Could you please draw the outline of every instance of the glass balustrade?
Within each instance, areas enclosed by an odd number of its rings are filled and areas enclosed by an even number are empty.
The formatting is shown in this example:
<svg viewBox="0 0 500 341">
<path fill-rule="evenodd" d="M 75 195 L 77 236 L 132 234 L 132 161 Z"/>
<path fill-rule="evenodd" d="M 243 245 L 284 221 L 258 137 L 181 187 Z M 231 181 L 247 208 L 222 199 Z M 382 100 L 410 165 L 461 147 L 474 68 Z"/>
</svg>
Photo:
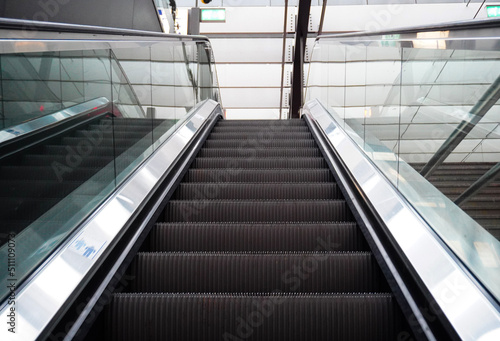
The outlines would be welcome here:
<svg viewBox="0 0 500 341">
<path fill-rule="evenodd" d="M 317 99 L 399 191 L 448 246 L 496 297 L 500 298 L 500 179 L 496 177 L 500 155 L 500 74 L 499 30 L 463 30 L 452 27 L 438 30 L 426 29 L 398 34 L 368 34 L 321 37 L 317 40 L 312 54 L 305 101 Z"/>
<path fill-rule="evenodd" d="M 110 41 L 79 39 L 73 35 L 67 41 L 62 33 L 57 39 L 40 41 L 0 39 L 0 87 L 1 91 L 0 124 L 0 243 L 0 296 L 6 297 L 10 278 L 8 270 L 9 240 L 15 243 L 15 279 L 18 284 L 27 276 L 150 155 L 207 99 L 220 101 L 211 47 L 207 40 L 168 36 L 161 38 L 114 39 Z M 95 251 L 82 246 L 82 253 L 91 258 Z"/>
</svg>

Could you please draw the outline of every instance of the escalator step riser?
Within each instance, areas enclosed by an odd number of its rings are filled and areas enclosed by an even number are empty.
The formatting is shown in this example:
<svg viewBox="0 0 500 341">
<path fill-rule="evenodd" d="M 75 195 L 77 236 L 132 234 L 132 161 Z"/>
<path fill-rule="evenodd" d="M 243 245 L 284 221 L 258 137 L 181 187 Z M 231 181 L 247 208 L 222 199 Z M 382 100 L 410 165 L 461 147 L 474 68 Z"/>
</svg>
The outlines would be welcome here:
<svg viewBox="0 0 500 341">
<path fill-rule="evenodd" d="M 494 201 L 488 202 L 478 202 L 468 201 L 460 206 L 461 209 L 470 212 L 484 210 L 485 212 L 490 211 L 496 211 L 499 215 L 500 213 L 500 205 L 499 203 Z"/>
<path fill-rule="evenodd" d="M 149 132 L 137 132 L 132 126 L 130 131 L 120 131 L 122 130 L 114 131 L 110 130 L 108 131 L 104 131 L 100 133 L 94 133 L 94 135 L 92 131 L 75 131 L 74 137 L 90 139 L 94 138 L 98 140 L 102 138 L 111 139 L 111 138 L 124 139 L 139 140 L 145 137 Z"/>
<path fill-rule="evenodd" d="M 224 158 L 228 157 L 237 158 L 267 158 L 271 157 L 273 158 L 296 157 L 321 157 L 321 151 L 317 148 L 298 148 L 290 149 L 268 148 L 264 149 L 246 148 L 223 149 L 217 148 L 202 148 L 197 157 Z"/>
<path fill-rule="evenodd" d="M 481 221 L 481 219 L 476 219 L 477 222 L 481 225 L 491 234 L 497 239 L 500 239 L 500 219 L 495 220 L 493 221 L 489 221 L 486 219 L 485 221 Z"/>
<path fill-rule="evenodd" d="M 479 175 L 446 175 L 434 176 L 434 175 L 428 178 L 428 180 L 432 183 L 447 183 L 447 182 L 452 184 L 458 182 L 462 182 L 466 183 L 471 184 L 477 180 L 481 175 L 482 174 L 477 174 Z"/>
<path fill-rule="evenodd" d="M 115 120 L 111 126 L 111 123 L 108 127 L 113 130 L 118 131 L 126 131 L 124 130 L 139 132 L 146 134 L 148 132 L 154 129 L 154 128 L 150 122 L 139 123 L 138 121 L 132 123 L 132 122 L 123 121 L 123 123 L 116 123 L 120 120 Z M 91 124 L 85 129 L 90 130 L 103 130 L 102 125 Z"/>
<path fill-rule="evenodd" d="M 449 197 L 452 196 L 456 197 L 457 196 L 463 193 L 468 187 L 463 186 L 465 187 L 449 188 L 438 188 L 442 193 Z M 494 197 L 498 197 L 500 194 L 500 188 L 496 187 L 488 187 L 481 189 L 478 193 L 478 195 L 485 196 Z"/>
<path fill-rule="evenodd" d="M 275 120 L 269 121 L 271 120 L 220 120 L 217 122 L 217 126 L 258 126 L 269 127 L 270 125 L 277 126 L 283 125 L 284 126 L 305 126 L 306 124 L 305 120 L 295 119 L 290 120 L 283 120 L 279 121 Z"/>
<path fill-rule="evenodd" d="M 23 158 L 22 165 L 25 166 L 44 166 L 51 167 L 53 162 L 57 162 L 63 165 L 68 164 L 68 160 L 71 162 L 78 162 L 78 166 L 83 167 L 103 167 L 113 161 L 113 156 L 96 156 L 92 155 L 84 156 L 75 156 L 71 160 L 71 156 L 58 154 L 59 155 L 28 155 Z"/>
<path fill-rule="evenodd" d="M 228 293 L 251 292 L 300 292 L 305 293 L 328 292 L 384 292 L 389 290 L 384 284 L 381 273 L 372 254 L 367 252 L 357 253 L 291 253 L 287 252 L 280 254 L 205 253 L 138 253 L 132 263 L 130 275 L 132 279 L 128 292 L 162 292 L 177 293 L 184 292 L 197 293 L 220 292 Z"/>
<path fill-rule="evenodd" d="M 291 182 L 296 183 L 300 182 L 304 183 L 311 182 L 333 182 L 334 180 L 332 175 L 328 169 L 313 169 L 305 168 L 291 172 L 290 170 L 276 169 L 272 170 L 250 169 L 189 169 L 184 179 L 187 182 L 207 182 L 211 183 L 228 182 L 258 182 L 256 183 L 265 182 L 279 182 L 284 183 Z"/>
<path fill-rule="evenodd" d="M 117 130 L 123 129 L 127 129 L 139 131 L 150 131 L 157 128 L 161 125 L 166 127 L 175 125 L 175 122 L 168 123 L 165 121 L 161 120 L 157 122 L 152 122 L 149 120 L 140 120 L 130 121 L 126 119 L 116 119 L 109 126 Z M 99 129 L 99 126 L 93 125 L 88 128 L 93 129 Z"/>
<path fill-rule="evenodd" d="M 119 146 L 123 145 L 127 145 L 127 146 L 135 144 L 138 140 L 135 138 L 129 138 L 123 136 L 119 138 L 114 138 L 109 136 L 105 138 L 95 137 L 97 138 L 89 140 L 93 146 L 111 146 L 115 145 Z M 66 137 L 61 140 L 61 145 L 69 145 L 74 147 L 86 140 L 85 138 L 77 137 Z"/>
<path fill-rule="evenodd" d="M 51 167 L 31 167 L 9 166 L 4 166 L 0 168 L 0 176 L 7 174 L 10 179 L 15 180 L 29 179 L 34 180 L 38 180 L 57 181 L 61 182 L 68 181 L 82 181 L 90 178 L 100 171 L 100 168 L 69 167 L 68 165 L 58 165 L 60 166 L 51 165 Z M 114 172 L 108 172 L 100 175 L 99 178 L 94 179 L 95 181 L 110 182 L 114 177 Z M 64 169 L 60 168 L 62 166 L 66 167 Z"/>
<path fill-rule="evenodd" d="M 266 251 L 364 251 L 369 250 L 356 223 L 352 223 L 296 224 L 259 224 L 183 223 L 179 224 L 171 223 L 159 223 L 152 230 L 150 236 L 150 250 L 160 252 L 184 252 L 193 251 L 212 252 Z"/>
<path fill-rule="evenodd" d="M 114 118 L 113 124 L 130 124 L 134 125 L 139 124 L 152 125 L 150 124 L 157 125 L 167 122 L 171 121 L 170 122 L 174 123 L 177 121 L 173 119 L 162 119 L 142 118 Z"/>
<path fill-rule="evenodd" d="M 342 196 L 335 183 L 305 184 L 264 184 L 246 183 L 248 184 L 214 183 L 210 184 L 204 183 L 181 183 L 174 194 L 173 199 L 180 200 L 229 199 L 340 199 Z"/>
<path fill-rule="evenodd" d="M 168 222 L 315 222 L 338 221 L 351 221 L 353 218 L 345 201 L 328 201 L 236 201 L 170 201 L 165 210 L 165 221 Z"/>
<path fill-rule="evenodd" d="M 265 143 L 261 143 L 256 140 L 254 144 L 250 143 L 246 140 L 206 140 L 204 147 L 209 148 L 312 148 L 316 147 L 315 141 L 311 139 L 305 139 L 303 140 L 269 140 Z"/>
<path fill-rule="evenodd" d="M 43 213 L 47 211 L 62 199 L 34 198 L 0 198 L 0 220 L 9 219 L 17 220 L 22 219 L 35 219 Z"/>
<path fill-rule="evenodd" d="M 45 181 L 19 180 L 14 181 L 9 181 L 9 183 L 0 182 L 0 197 L 23 198 L 60 198 L 67 195 L 83 184 L 77 181 L 71 182 Z M 88 182 L 79 189 L 79 193 L 85 195 L 96 195 L 106 187 L 107 183 L 93 182 Z"/>
<path fill-rule="evenodd" d="M 436 187 L 444 189 L 463 188 L 467 188 L 474 182 L 470 181 L 465 181 L 461 182 L 455 181 L 438 181 L 440 182 L 434 181 L 436 182 L 431 183 Z M 488 188 L 496 188 L 500 189 L 500 183 L 496 182 L 493 182 L 489 184 Z"/>
<path fill-rule="evenodd" d="M 230 169 L 240 169 L 244 168 L 263 169 L 273 170 L 278 169 L 317 168 L 319 169 L 328 167 L 326 161 L 321 156 L 316 158 L 196 158 L 191 167 L 193 169 L 198 169 L 202 168 L 207 169 L 221 169 L 225 168 Z M 299 172 L 302 170 L 296 170 Z"/>
<path fill-rule="evenodd" d="M 141 144 L 133 147 L 121 145 L 116 147 L 110 146 L 95 146 L 89 145 L 85 147 L 87 149 L 81 149 L 73 148 L 70 146 L 50 145 L 44 146 L 44 153 L 47 155 L 57 155 L 70 157 L 74 155 L 75 158 L 83 157 L 93 155 L 97 156 L 101 155 L 110 156 L 119 155 L 125 152 L 125 151 L 130 154 L 139 155 L 147 149 L 150 144 L 151 146 L 151 141 L 145 141 L 143 140 Z"/>
<path fill-rule="evenodd" d="M 217 126 L 217 125 L 213 128 L 212 133 L 240 133 L 240 132 L 244 133 L 261 132 L 265 133 L 284 132 L 309 132 L 309 128 L 306 126 L 290 126 L 278 125 L 270 127 L 254 126 Z"/>
<path fill-rule="evenodd" d="M 46 198 L 0 198 L 0 207 L 3 207 L 0 211 L 0 219 L 11 219 L 15 220 L 26 219 L 30 219 L 34 220 L 50 209 L 62 200 L 64 198 L 56 198 L 52 199 Z M 70 200 L 66 200 L 67 205 L 64 209 L 72 214 L 79 211 L 93 199 L 93 196 L 84 196 L 80 195 L 71 198 Z"/>
<path fill-rule="evenodd" d="M 240 140 L 247 139 L 265 142 L 268 141 L 278 139 L 290 140 L 313 139 L 311 132 L 264 132 L 251 132 L 229 133 L 211 133 L 208 139 L 215 140 Z"/>
<path fill-rule="evenodd" d="M 498 209 L 494 210 L 482 210 L 466 209 L 465 211 L 468 215 L 474 219 L 480 218 L 485 219 L 491 219 L 500 220 L 500 212 Z"/>
<path fill-rule="evenodd" d="M 146 340 L 150 341 L 169 340 L 245 340 L 278 341 L 312 340 L 316 341 L 347 340 L 365 341 L 382 340 L 396 340 L 399 335 L 408 335 L 409 331 L 400 318 L 395 300 L 391 295 L 381 294 L 288 296 L 282 295 L 267 296 L 181 295 L 156 294 L 119 294 L 113 296 L 110 308 L 109 339 L 113 341 L 127 341 Z"/>
</svg>

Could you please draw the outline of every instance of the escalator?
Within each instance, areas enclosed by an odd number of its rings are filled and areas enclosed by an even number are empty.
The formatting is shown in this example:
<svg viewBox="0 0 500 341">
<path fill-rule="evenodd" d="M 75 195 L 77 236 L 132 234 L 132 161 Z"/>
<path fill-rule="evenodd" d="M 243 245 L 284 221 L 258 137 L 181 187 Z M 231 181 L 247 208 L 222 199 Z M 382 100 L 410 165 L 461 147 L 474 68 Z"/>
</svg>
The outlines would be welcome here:
<svg viewBox="0 0 500 341">
<path fill-rule="evenodd" d="M 500 267 L 498 242 L 385 146 L 379 146 L 368 140 L 347 124 L 356 107 L 331 102 L 332 77 L 310 77 L 301 120 L 259 121 L 220 120 L 223 110 L 210 41 L 202 37 L 155 34 L 44 24 L 41 28 L 57 46 L 58 52 L 43 55 L 54 63 L 50 78 L 59 102 L 92 111 L 87 99 L 101 98 L 106 109 L 89 115 L 70 106 L 57 113 L 59 122 L 45 125 L 24 143 L 24 137 L 11 134 L 7 149 L 0 145 L 0 228 L 2 263 L 1 314 L 11 320 L 0 331 L 1 340 L 446 340 L 500 340 Z M 328 58 L 311 63 L 311 75 L 324 75 L 351 56 L 351 40 L 344 47 L 314 54 Z M 2 112 L 3 118 L 18 117 L 16 108 L 29 105 L 38 114 L 46 111 L 47 97 L 21 100 L 15 96 L 3 102 L 16 104 L 10 112 Z M 496 218 L 494 198 L 484 196 L 466 206 Z M 392 117 L 365 107 L 367 97 L 359 96 L 363 125 L 377 118 L 393 122 Z M 27 23 L 0 20 L 21 41 Z M 47 46 L 27 43 L 27 56 L 37 59 Z M 383 37 L 378 47 L 362 42 L 362 48 L 387 48 Z M 436 182 L 444 181 L 444 188 L 454 188 L 436 172 Z M 402 71 L 398 50 L 396 63 L 385 63 Z M 337 60 L 332 52 L 350 51 Z M 354 64 L 363 67 L 356 49 Z M 401 53 L 413 38 L 401 42 Z M 373 122 L 374 130 L 388 131 Z M 6 81 L 17 81 L 17 71 Z M 355 89 L 346 80 L 345 89 Z"/>
<path fill-rule="evenodd" d="M 105 331 L 91 333 L 93 339 L 98 335 L 107 340 L 243 340 L 393 340 L 402 335 L 410 335 L 409 327 L 361 231 L 305 121 L 301 120 L 275 121 L 234 121 L 220 120 L 215 126 L 138 253 L 134 257 L 127 274 L 130 284 L 121 292 L 116 292 L 102 317 Z"/>
</svg>

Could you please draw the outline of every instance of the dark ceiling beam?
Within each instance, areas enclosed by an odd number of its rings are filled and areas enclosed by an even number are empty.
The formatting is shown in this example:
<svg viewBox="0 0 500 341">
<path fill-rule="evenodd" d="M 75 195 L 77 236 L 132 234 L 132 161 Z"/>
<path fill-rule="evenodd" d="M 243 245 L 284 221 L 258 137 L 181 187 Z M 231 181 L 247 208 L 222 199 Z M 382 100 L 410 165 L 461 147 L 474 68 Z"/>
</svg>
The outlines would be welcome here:
<svg viewBox="0 0 500 341">
<path fill-rule="evenodd" d="M 308 33 L 310 9 L 311 5 L 311 0 L 299 0 L 298 14 L 297 19 L 295 39 L 295 46 L 293 64 L 292 90 L 291 97 L 292 104 L 291 111 L 291 118 L 300 118 L 300 109 L 303 104 L 303 70 L 306 41 Z"/>
</svg>

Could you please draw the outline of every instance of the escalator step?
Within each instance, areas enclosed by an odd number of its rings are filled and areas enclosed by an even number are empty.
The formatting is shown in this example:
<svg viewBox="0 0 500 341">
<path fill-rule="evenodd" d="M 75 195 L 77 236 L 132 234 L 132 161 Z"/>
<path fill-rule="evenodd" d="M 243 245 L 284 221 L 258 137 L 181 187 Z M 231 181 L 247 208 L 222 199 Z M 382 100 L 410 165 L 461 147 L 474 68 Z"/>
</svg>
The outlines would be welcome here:
<svg viewBox="0 0 500 341">
<path fill-rule="evenodd" d="M 283 139 L 287 140 L 306 139 L 313 139 L 311 132 L 281 132 L 263 131 L 258 132 L 252 132 L 216 133 L 212 133 L 208 136 L 210 140 L 240 140 L 244 139 L 253 140 L 253 139 L 266 141 L 267 140 Z"/>
<path fill-rule="evenodd" d="M 309 127 L 301 125 L 300 126 L 284 125 L 277 125 L 264 127 L 260 126 L 224 126 L 216 125 L 211 132 L 216 133 L 227 133 L 244 132 L 242 133 L 251 132 L 272 132 L 270 133 L 287 131 L 288 132 L 309 132 Z"/>
<path fill-rule="evenodd" d="M 44 230 L 45 233 L 49 233 L 51 230 L 61 232 L 61 227 L 65 225 L 68 217 L 61 217 L 66 220 L 59 220 L 58 218 L 50 219 L 46 219 L 42 220 L 41 218 L 35 221 L 36 227 L 32 225 L 32 230 L 28 232 L 29 231 L 25 231 L 21 233 L 33 233 L 33 231 L 37 231 Z M 34 220 L 30 220 L 28 217 L 22 216 L 18 220 L 8 219 L 2 219 L 3 231 L 13 232 L 17 234 L 32 224 Z M 23 239 L 23 248 L 30 250 L 34 250 L 39 247 L 39 242 L 35 239 L 31 239 Z M 7 234 L 1 235 L 0 233 L 0 245 L 6 242 Z"/>
<path fill-rule="evenodd" d="M 61 182 L 57 181 L 37 181 L 29 179 L 30 180 L 22 180 L 0 181 L 0 197 L 10 197 L 15 198 L 19 197 L 23 198 L 28 197 L 37 198 L 41 197 L 48 198 L 59 198 L 65 196 L 77 188 L 81 187 L 79 193 L 85 195 L 95 195 L 102 191 L 108 183 L 88 181 L 82 187 L 83 182 L 77 181 L 65 181 Z"/>
<path fill-rule="evenodd" d="M 343 198 L 335 183 L 306 183 L 308 184 L 299 183 L 295 184 L 291 183 L 196 183 L 181 183 L 177 189 L 173 198 L 177 200 L 227 199 L 324 199 L 336 199 Z"/>
<path fill-rule="evenodd" d="M 127 138 L 132 139 L 139 140 L 145 137 L 149 132 L 138 132 L 130 127 L 131 131 L 126 131 L 118 130 L 114 131 L 111 129 L 104 131 L 95 138 L 100 138 L 100 136 L 110 139 L 111 138 L 125 139 Z M 78 130 L 74 132 L 74 137 L 83 138 L 89 138 L 89 131 Z"/>
<path fill-rule="evenodd" d="M 129 268 L 129 285 L 122 291 L 131 293 L 114 294 L 107 312 L 107 340 L 260 340 L 394 340 L 411 334 L 385 279 L 331 173 L 304 120 L 270 121 L 222 121 L 217 123 L 160 217 Z"/>
<path fill-rule="evenodd" d="M 246 148 L 234 148 L 230 149 L 214 148 L 202 148 L 197 157 L 225 158 L 229 157 L 240 158 L 262 158 L 271 157 L 275 158 L 302 157 L 302 158 L 321 157 L 321 151 L 317 148 Z"/>
<path fill-rule="evenodd" d="M 448 183 L 460 182 L 464 182 L 468 184 L 471 184 L 477 180 L 482 174 L 458 174 L 456 175 L 448 174 L 436 175 L 434 174 L 430 177 L 426 179 L 432 183 L 436 182 L 437 183 L 443 183 L 450 182 Z"/>
<path fill-rule="evenodd" d="M 219 168 L 230 168 L 234 169 L 238 168 L 273 169 L 284 168 L 288 169 L 307 168 L 327 168 L 327 164 L 323 157 L 305 158 L 226 158 L 202 158 L 200 157 L 195 159 L 192 165 L 192 168 L 206 168 L 210 169 Z"/>
<path fill-rule="evenodd" d="M 155 125 L 159 125 L 160 124 L 168 121 L 174 123 L 177 121 L 173 119 L 162 119 L 142 118 L 136 118 L 128 117 L 126 118 L 116 118 L 114 119 L 114 123 L 123 124 L 131 124 L 135 125 L 140 124 L 151 125 L 151 124 Z"/>
<path fill-rule="evenodd" d="M 96 137 L 93 139 L 89 140 L 93 146 L 111 146 L 132 145 L 137 142 L 137 139 L 127 138 L 129 137 L 114 138 L 109 136 L 105 138 Z M 88 139 L 77 137 L 65 137 L 61 139 L 61 145 L 69 145 L 73 147 Z"/>
<path fill-rule="evenodd" d="M 145 134 L 153 129 L 152 123 L 149 121 L 142 123 L 139 121 L 132 122 L 124 120 L 125 121 L 119 120 L 114 120 L 112 124 L 109 125 L 109 127 L 116 131 L 126 131 L 126 130 L 144 133 Z M 92 124 L 86 127 L 87 130 L 98 130 L 102 129 L 102 126 L 97 124 Z"/>
<path fill-rule="evenodd" d="M 485 212 L 488 211 L 495 211 L 500 214 L 499 210 L 500 208 L 500 204 L 497 200 L 493 200 L 493 196 L 492 196 L 490 201 L 474 201 L 472 200 L 468 201 L 460 206 L 462 210 L 464 210 L 468 212 L 479 211 L 484 210 Z"/>
<path fill-rule="evenodd" d="M 68 155 L 63 155 L 59 154 L 55 155 L 39 155 L 31 154 L 23 157 L 22 165 L 27 166 L 51 166 L 53 162 L 57 162 L 63 165 L 71 164 L 75 163 L 80 167 L 96 167 L 98 168 L 103 167 L 113 161 L 113 156 L 92 155 L 82 156 L 76 154 Z"/>
<path fill-rule="evenodd" d="M 63 181 L 82 181 L 90 178 L 100 171 L 100 168 L 71 167 L 67 165 L 59 165 L 57 166 L 53 164 L 49 167 L 34 166 L 32 167 L 8 166 L 4 166 L 0 167 L 0 178 L 9 178 L 13 180 L 31 179 L 34 180 Z M 114 173 L 112 168 L 107 172 L 100 173 L 99 177 L 93 180 L 97 181 L 110 182 L 114 177 Z"/>
<path fill-rule="evenodd" d="M 308 201 L 302 200 L 245 201 L 223 200 L 180 201 L 172 200 L 167 205 L 165 211 L 165 221 L 174 222 L 286 222 L 311 222 L 348 221 L 353 219 L 352 215 L 345 201 L 341 200 L 312 200 Z"/>
<path fill-rule="evenodd" d="M 0 219 L 7 219 L 17 220 L 24 219 L 35 219 L 50 209 L 62 200 L 64 198 L 16 198 L 8 197 L 10 198 L 1 197 L 0 200 Z M 66 206 L 65 211 L 73 213 L 77 212 L 90 202 L 96 198 L 94 196 L 80 195 L 76 195 L 69 198 L 65 198 Z M 61 212 L 63 216 L 65 212 Z"/>
<path fill-rule="evenodd" d="M 351 252 L 265 253 L 155 253 L 149 252 L 137 254 L 132 264 L 130 273 L 132 280 L 128 289 L 132 292 L 222 292 L 227 293 L 250 292 L 271 292 L 275 290 L 282 292 L 301 292 L 305 293 L 326 292 L 386 292 L 388 288 L 381 279 L 382 274 L 378 269 L 375 259 L 370 252 Z"/>
<path fill-rule="evenodd" d="M 316 295 L 282 294 L 260 295 L 186 294 L 115 294 L 110 305 L 109 324 L 110 340 L 130 341 L 143 340 L 245 340 L 276 341 L 312 340 L 316 341 L 347 340 L 367 341 L 382 340 L 396 340 L 400 336 L 409 333 L 398 312 L 397 305 L 393 297 L 387 294 L 320 294 Z"/>
<path fill-rule="evenodd" d="M 83 156 L 94 155 L 98 156 L 101 155 L 110 156 L 119 155 L 125 152 L 129 153 L 133 153 L 135 155 L 140 155 L 151 144 L 151 140 L 141 140 L 139 145 L 135 145 L 131 147 L 128 145 L 121 145 L 114 147 L 112 145 L 108 146 L 102 145 L 95 146 L 89 145 L 88 149 L 81 149 L 81 151 L 78 150 L 69 146 L 59 145 L 48 145 L 44 146 L 44 151 L 45 155 L 55 155 L 72 156 L 79 157 Z M 138 143 L 140 141 L 134 141 L 134 144 Z"/>
<path fill-rule="evenodd" d="M 300 139 L 298 140 L 268 140 L 262 143 L 258 141 L 251 142 L 244 140 L 206 140 L 204 147 L 209 148 L 311 148 L 316 147 L 316 142 L 312 139 Z"/>
<path fill-rule="evenodd" d="M 187 182 L 280 182 L 284 183 L 289 182 L 330 182 L 334 181 L 333 177 L 329 169 L 313 169 L 305 168 L 292 172 L 286 169 L 225 169 L 189 169 L 184 179 Z"/>
<path fill-rule="evenodd" d="M 260 126 L 269 127 L 270 125 L 275 126 L 281 125 L 290 126 L 305 126 L 306 124 L 305 120 L 295 119 L 290 120 L 234 120 L 219 120 L 217 123 L 218 126 Z"/>
<path fill-rule="evenodd" d="M 243 224 L 219 223 L 159 223 L 152 230 L 150 236 L 150 251 L 178 252 L 185 251 L 285 251 L 362 251 L 369 250 L 360 231 L 355 222 L 333 223 L 316 223 L 259 224 L 255 223 Z"/>
</svg>

